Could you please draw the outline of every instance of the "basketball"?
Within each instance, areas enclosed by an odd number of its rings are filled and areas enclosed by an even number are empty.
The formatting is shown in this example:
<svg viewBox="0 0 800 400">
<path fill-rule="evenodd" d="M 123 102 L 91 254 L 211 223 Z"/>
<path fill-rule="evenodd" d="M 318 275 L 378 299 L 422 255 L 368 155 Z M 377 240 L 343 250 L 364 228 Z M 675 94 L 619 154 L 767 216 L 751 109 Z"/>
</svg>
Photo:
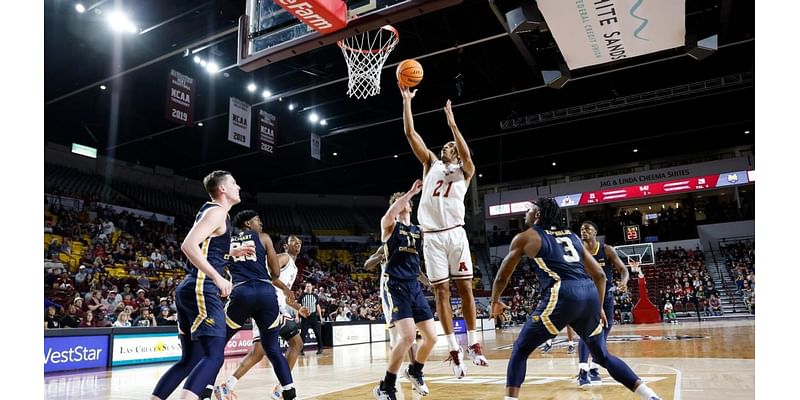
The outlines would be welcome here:
<svg viewBox="0 0 800 400">
<path fill-rule="evenodd" d="M 413 87 L 419 84 L 423 77 L 423 69 L 420 63 L 412 59 L 403 60 L 398 66 L 396 72 L 397 78 L 401 85 L 408 87 Z"/>
</svg>

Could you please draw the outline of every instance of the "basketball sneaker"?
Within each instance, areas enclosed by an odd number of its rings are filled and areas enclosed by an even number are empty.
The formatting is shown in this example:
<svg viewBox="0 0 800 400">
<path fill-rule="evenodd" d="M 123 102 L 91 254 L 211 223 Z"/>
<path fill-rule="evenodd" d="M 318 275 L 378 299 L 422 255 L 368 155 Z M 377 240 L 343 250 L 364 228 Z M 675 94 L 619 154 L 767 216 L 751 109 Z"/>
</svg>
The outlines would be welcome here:
<svg viewBox="0 0 800 400">
<path fill-rule="evenodd" d="M 601 384 L 602 380 L 602 378 L 600 377 L 598 368 L 591 368 L 589 371 L 588 375 L 592 385 L 597 385 Z"/>
<path fill-rule="evenodd" d="M 552 348 L 553 347 L 551 343 L 547 342 L 546 341 L 544 345 L 542 348 L 542 353 L 548 353 Z"/>
<path fill-rule="evenodd" d="M 279 400 L 283 399 L 283 390 L 282 385 L 278 384 L 276 385 L 275 385 L 271 393 L 271 399 L 274 400 Z"/>
<path fill-rule="evenodd" d="M 386 389 L 388 390 L 381 389 L 382 384 L 383 386 L 383 381 L 381 381 L 378 386 L 373 389 L 373 394 L 376 400 L 396 400 L 396 388 Z"/>
<path fill-rule="evenodd" d="M 415 375 L 410 372 L 410 366 L 404 370 L 404 374 L 405 378 L 409 380 L 412 384 L 412 389 L 422 396 L 427 396 L 430 392 L 428 388 L 423 379 L 424 375 L 422 371 L 419 372 L 419 374 Z"/>
<path fill-rule="evenodd" d="M 233 391 L 229 389 L 225 383 L 215 386 L 213 392 L 215 400 L 235 400 L 239 398 Z"/>
<path fill-rule="evenodd" d="M 571 344 L 568 347 L 568 354 L 574 354 L 575 352 L 575 345 Z"/>
<path fill-rule="evenodd" d="M 588 390 L 591 386 L 591 382 L 588 376 L 588 372 L 582 369 L 579 371 L 578 380 L 578 387 L 584 390 Z"/>
<path fill-rule="evenodd" d="M 466 365 L 462 364 L 463 358 L 463 351 L 459 345 L 459 349 L 450 351 L 450 355 L 444 362 L 450 362 L 455 377 L 460 379 L 466 376 Z"/>
<path fill-rule="evenodd" d="M 481 346 L 478 342 L 468 347 L 468 357 L 472 360 L 475 365 L 482 366 L 488 366 L 488 361 L 482 353 Z"/>
</svg>

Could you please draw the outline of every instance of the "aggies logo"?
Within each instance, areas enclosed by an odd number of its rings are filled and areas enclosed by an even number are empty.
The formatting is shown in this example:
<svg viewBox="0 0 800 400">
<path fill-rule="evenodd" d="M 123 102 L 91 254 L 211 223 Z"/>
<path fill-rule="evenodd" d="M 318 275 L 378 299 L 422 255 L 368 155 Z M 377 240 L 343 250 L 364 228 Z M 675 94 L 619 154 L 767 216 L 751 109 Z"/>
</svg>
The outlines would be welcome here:
<svg viewBox="0 0 800 400">
<path fill-rule="evenodd" d="M 467 269 L 465 262 L 461 261 L 463 262 L 460 262 L 458 271 L 460 272 L 464 272 L 468 271 L 468 267 Z"/>
</svg>

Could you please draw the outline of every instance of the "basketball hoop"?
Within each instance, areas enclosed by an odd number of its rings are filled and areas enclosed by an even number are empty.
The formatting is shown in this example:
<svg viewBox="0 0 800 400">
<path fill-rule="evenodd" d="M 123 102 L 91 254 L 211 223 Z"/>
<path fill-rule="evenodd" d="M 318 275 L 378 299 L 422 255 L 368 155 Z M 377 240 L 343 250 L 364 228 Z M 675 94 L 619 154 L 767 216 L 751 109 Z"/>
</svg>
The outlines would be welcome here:
<svg viewBox="0 0 800 400">
<path fill-rule="evenodd" d="M 378 94 L 380 90 L 380 74 L 386 60 L 391 52 L 399 42 L 399 35 L 396 29 L 390 25 L 384 25 L 378 31 L 361 33 L 345 39 L 337 41 L 338 46 L 342 49 L 348 68 L 348 90 L 347 95 L 361 99 Z"/>
</svg>

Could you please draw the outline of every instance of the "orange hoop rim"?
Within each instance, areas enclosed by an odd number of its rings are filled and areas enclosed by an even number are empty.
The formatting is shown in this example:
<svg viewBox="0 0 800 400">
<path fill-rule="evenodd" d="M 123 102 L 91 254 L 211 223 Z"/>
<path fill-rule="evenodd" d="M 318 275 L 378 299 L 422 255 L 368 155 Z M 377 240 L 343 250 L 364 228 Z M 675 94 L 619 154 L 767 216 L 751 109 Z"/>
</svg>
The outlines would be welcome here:
<svg viewBox="0 0 800 400">
<path fill-rule="evenodd" d="M 372 49 L 366 50 L 353 48 L 344 43 L 344 39 L 337 41 L 337 45 L 341 48 L 351 52 L 356 52 L 364 54 L 376 54 L 385 52 L 385 47 L 392 47 L 396 46 L 399 42 L 399 32 L 393 26 L 386 24 L 388 25 L 384 25 L 379 29 L 389 31 L 394 33 L 394 38 L 391 43 L 391 46 L 388 45 L 384 47 L 377 49 Z M 363 34 L 367 32 L 361 33 Z"/>
</svg>

